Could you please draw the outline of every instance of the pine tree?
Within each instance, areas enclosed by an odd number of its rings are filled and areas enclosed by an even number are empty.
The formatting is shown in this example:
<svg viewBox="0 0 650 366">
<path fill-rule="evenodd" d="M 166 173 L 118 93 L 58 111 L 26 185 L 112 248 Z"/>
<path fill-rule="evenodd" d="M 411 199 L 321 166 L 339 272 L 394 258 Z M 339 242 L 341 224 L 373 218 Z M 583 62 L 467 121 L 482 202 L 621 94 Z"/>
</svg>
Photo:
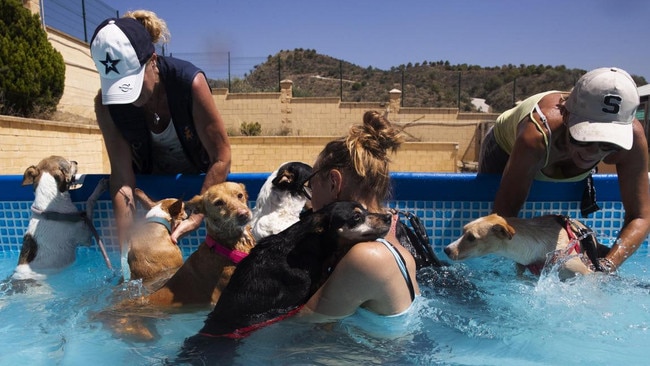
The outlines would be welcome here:
<svg viewBox="0 0 650 366">
<path fill-rule="evenodd" d="M 0 0 L 0 114 L 7 114 L 28 117 L 50 113 L 54 111 L 63 93 L 65 74 L 65 66 L 62 55 L 49 43 L 46 33 L 41 26 L 39 15 L 32 15 L 29 10 L 23 7 L 21 0 Z"/>
</svg>

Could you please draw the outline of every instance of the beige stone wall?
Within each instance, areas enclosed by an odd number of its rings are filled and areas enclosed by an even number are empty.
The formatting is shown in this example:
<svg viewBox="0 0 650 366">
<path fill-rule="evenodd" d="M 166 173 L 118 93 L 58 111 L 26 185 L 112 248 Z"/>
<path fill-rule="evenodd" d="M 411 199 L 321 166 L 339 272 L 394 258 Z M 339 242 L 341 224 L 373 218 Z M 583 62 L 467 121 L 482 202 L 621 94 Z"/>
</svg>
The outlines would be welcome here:
<svg viewBox="0 0 650 366">
<path fill-rule="evenodd" d="M 2 149 L 0 156 L 0 175 L 8 175 L 23 174 L 27 167 L 38 163 L 41 159 L 50 155 L 59 155 L 75 160 L 79 163 L 80 174 L 110 174 L 110 165 L 99 128 L 92 126 L 81 126 L 73 124 L 5 116 L 0 116 L 0 145 Z M 231 137 L 232 157 L 231 172 L 270 172 L 276 169 L 281 163 L 292 160 L 302 161 L 311 164 L 324 146 L 333 137 L 295 137 Z M 392 171 L 425 172 L 455 172 L 458 151 L 456 143 L 405 143 L 393 158 Z"/>
<path fill-rule="evenodd" d="M 391 98 L 397 102 L 383 103 L 364 102 L 360 103 L 340 102 L 339 98 L 291 98 L 292 82 L 285 79 L 282 83 L 282 90 L 278 93 L 229 94 L 224 88 L 214 92 L 214 98 L 225 121 L 227 130 L 232 133 L 239 134 L 241 124 L 259 122 L 262 126 L 262 135 L 321 136 L 343 136 L 351 125 L 361 123 L 363 113 L 369 110 L 375 110 L 386 113 L 390 121 L 405 132 L 409 142 L 421 142 L 454 143 L 458 145 L 459 159 L 466 161 L 476 161 L 478 157 L 479 140 L 484 130 L 483 125 L 492 123 L 497 114 L 477 113 L 458 113 L 457 108 L 399 108 L 399 91 L 391 91 Z"/>
<path fill-rule="evenodd" d="M 304 162 L 310 164 L 314 162 L 318 154 L 328 142 L 332 140 L 332 137 L 231 137 L 232 161 L 231 172 L 271 172 L 283 163 L 291 160 Z M 405 143 L 396 154 L 391 157 L 392 162 L 391 171 L 410 172 L 457 172 L 458 145 L 453 143 L 418 142 L 416 143 Z"/>
<path fill-rule="evenodd" d="M 75 124 L 4 116 L 0 116 L 0 175 L 17 174 L 22 175 L 27 167 L 37 164 L 42 158 L 52 155 L 59 155 L 77 161 L 79 165 L 79 172 L 86 174 L 96 174 L 109 172 L 110 168 L 99 128 L 94 126 L 83 126 Z"/>
<path fill-rule="evenodd" d="M 270 137 L 231 137 L 233 162 L 232 172 L 270 172 L 284 161 L 297 160 L 312 163 L 323 146 L 334 137 L 343 136 L 352 124 L 362 123 L 362 114 L 370 109 L 385 112 L 390 120 L 407 134 L 408 141 L 394 158 L 392 171 L 435 172 L 453 172 L 458 170 L 459 162 L 476 160 L 478 146 L 474 138 L 484 121 L 493 121 L 496 115 L 483 113 L 460 113 L 454 108 L 400 108 L 401 91 L 389 90 L 389 103 L 367 102 L 359 103 L 341 102 L 339 98 L 292 98 L 292 81 L 283 80 L 280 92 L 232 94 L 223 89 L 213 90 L 213 97 L 224 119 L 228 133 L 239 135 L 241 124 L 259 122 L 262 127 L 262 134 Z M 110 169 L 101 134 L 94 121 L 93 100 L 100 86 L 99 78 L 86 43 L 51 28 L 46 28 L 51 44 L 63 55 L 66 67 L 64 92 L 57 110 L 81 117 L 78 121 L 68 119 L 64 122 L 46 121 L 0 116 L 0 174 L 22 174 L 25 168 L 52 154 L 62 155 L 77 160 L 83 173 L 109 173 Z M 24 5 L 34 5 L 34 1 L 26 1 Z"/>
<path fill-rule="evenodd" d="M 65 83 L 64 92 L 58 105 L 57 110 L 84 117 L 86 120 L 80 119 L 81 123 L 88 123 L 88 119 L 95 120 L 94 111 L 93 100 L 100 87 L 99 77 L 94 64 L 90 55 L 89 46 L 84 42 L 48 27 L 47 29 L 48 39 L 55 49 L 56 49 L 62 54 L 65 64 Z"/>
</svg>

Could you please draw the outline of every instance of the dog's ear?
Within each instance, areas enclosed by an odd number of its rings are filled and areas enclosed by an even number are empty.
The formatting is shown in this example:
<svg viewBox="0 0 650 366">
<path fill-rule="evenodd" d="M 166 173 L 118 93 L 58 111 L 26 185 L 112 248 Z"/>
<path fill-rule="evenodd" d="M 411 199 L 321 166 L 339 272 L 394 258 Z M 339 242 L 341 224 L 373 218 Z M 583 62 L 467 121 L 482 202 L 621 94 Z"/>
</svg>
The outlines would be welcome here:
<svg viewBox="0 0 650 366">
<path fill-rule="evenodd" d="M 506 223 L 504 224 L 495 224 L 491 229 L 495 234 L 498 238 L 511 240 L 513 236 L 514 236 L 516 232 L 514 228 Z"/>
<path fill-rule="evenodd" d="M 175 218 L 179 216 L 184 209 L 184 204 L 182 200 L 179 199 L 169 206 L 169 213 L 172 218 Z"/>
<path fill-rule="evenodd" d="M 135 188 L 134 191 L 135 198 L 147 209 L 151 209 L 155 204 L 155 203 L 145 192 L 138 188 Z"/>
<path fill-rule="evenodd" d="M 23 177 L 22 186 L 30 185 L 34 184 L 35 178 L 39 176 L 40 172 L 38 168 L 36 166 L 32 165 L 25 170 Z"/>
<path fill-rule="evenodd" d="M 200 195 L 195 195 L 193 198 L 188 201 L 185 202 L 186 209 L 187 209 L 192 212 L 200 213 L 205 214 L 205 211 L 203 201 L 203 197 Z"/>
<path fill-rule="evenodd" d="M 301 220 L 305 219 L 308 220 L 309 224 L 310 231 L 313 233 L 320 234 L 326 231 L 329 224 L 329 221 L 326 214 L 318 212 L 309 211 L 301 215 Z"/>
</svg>

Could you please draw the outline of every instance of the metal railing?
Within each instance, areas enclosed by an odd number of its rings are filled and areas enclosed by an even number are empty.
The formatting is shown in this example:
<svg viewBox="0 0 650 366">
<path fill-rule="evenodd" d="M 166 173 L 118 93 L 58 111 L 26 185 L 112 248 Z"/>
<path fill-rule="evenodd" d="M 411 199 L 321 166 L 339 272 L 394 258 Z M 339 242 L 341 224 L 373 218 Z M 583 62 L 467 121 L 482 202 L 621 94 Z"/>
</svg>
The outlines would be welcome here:
<svg viewBox="0 0 650 366">
<path fill-rule="evenodd" d="M 49 26 L 76 38 L 89 42 L 95 28 L 105 19 L 119 16 L 118 11 L 110 6 L 99 0 L 81 0 L 73 2 L 68 0 L 41 0 L 41 16 L 45 25 Z"/>
</svg>

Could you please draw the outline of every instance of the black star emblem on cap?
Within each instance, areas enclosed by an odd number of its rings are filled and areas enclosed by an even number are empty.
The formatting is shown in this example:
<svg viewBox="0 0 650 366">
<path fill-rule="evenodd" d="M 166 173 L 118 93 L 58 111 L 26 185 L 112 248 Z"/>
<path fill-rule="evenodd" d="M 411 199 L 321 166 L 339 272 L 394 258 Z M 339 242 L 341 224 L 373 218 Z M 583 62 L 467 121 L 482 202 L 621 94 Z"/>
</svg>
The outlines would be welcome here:
<svg viewBox="0 0 650 366">
<path fill-rule="evenodd" d="M 105 60 L 100 60 L 100 61 L 105 67 L 105 74 L 107 75 L 112 71 L 117 72 L 115 73 L 119 74 L 119 72 L 116 67 L 116 65 L 122 60 L 118 59 L 113 60 L 110 56 L 108 52 L 107 51 Z"/>
</svg>

